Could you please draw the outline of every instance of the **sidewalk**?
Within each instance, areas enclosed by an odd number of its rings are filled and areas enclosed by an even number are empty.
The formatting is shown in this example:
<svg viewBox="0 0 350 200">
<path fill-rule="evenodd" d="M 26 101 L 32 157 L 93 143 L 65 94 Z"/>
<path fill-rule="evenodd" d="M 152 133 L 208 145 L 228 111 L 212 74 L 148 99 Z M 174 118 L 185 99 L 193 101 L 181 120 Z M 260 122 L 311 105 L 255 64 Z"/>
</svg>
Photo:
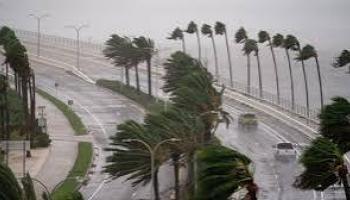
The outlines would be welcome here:
<svg viewBox="0 0 350 200">
<path fill-rule="evenodd" d="M 75 136 L 73 130 L 65 116 L 50 102 L 44 99 L 39 95 L 37 95 L 37 106 L 46 106 L 45 111 L 48 124 L 48 132 L 50 136 L 51 141 L 51 145 L 46 150 L 47 152 L 42 165 L 40 162 L 36 162 L 28 171 L 33 172 L 32 176 L 43 182 L 47 187 L 51 190 L 59 183 L 64 180 L 73 166 L 75 162 L 77 154 L 78 146 L 78 141 L 91 141 L 89 136 Z"/>
</svg>

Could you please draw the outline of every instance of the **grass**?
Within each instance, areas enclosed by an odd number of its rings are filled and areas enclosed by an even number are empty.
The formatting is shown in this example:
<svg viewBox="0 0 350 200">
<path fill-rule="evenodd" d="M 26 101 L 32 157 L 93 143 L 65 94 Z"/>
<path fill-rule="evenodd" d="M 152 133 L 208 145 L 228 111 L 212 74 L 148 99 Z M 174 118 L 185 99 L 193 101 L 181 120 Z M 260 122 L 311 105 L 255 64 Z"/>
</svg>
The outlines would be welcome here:
<svg viewBox="0 0 350 200">
<path fill-rule="evenodd" d="M 44 91 L 40 89 L 37 89 L 37 93 L 54 104 L 65 116 L 68 120 L 70 124 L 74 130 L 76 135 L 82 135 L 86 134 L 87 131 L 85 126 L 75 112 L 73 112 L 71 108 L 68 105 L 56 98 Z"/>
<path fill-rule="evenodd" d="M 164 103 L 162 100 L 158 100 L 153 96 L 151 96 L 141 91 L 137 91 L 134 87 L 127 86 L 123 83 L 119 81 L 113 80 L 100 79 L 95 83 L 99 86 L 109 89 L 122 95 L 132 100 L 137 103 L 143 107 L 147 110 L 152 111 L 162 110 L 164 107 Z"/>
<path fill-rule="evenodd" d="M 80 182 L 75 177 L 84 178 L 87 173 L 88 168 L 89 169 L 92 157 L 93 150 L 92 145 L 90 142 L 79 142 L 78 147 L 78 153 L 77 158 L 73 167 L 69 173 L 65 181 L 53 192 L 52 196 L 53 200 L 65 200 L 67 196 L 68 195 L 72 193 L 77 189 L 80 184 Z"/>
</svg>

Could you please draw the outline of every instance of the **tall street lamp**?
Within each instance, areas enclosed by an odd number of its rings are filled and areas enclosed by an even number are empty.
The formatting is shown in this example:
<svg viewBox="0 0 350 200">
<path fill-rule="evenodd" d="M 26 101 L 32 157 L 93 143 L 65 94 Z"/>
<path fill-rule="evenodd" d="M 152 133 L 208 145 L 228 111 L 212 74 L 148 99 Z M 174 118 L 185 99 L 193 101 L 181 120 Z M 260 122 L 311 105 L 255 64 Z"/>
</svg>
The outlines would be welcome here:
<svg viewBox="0 0 350 200">
<path fill-rule="evenodd" d="M 85 24 L 83 25 L 78 26 L 74 25 L 69 25 L 64 27 L 66 28 L 70 28 L 76 31 L 77 37 L 76 45 L 77 51 L 76 49 L 77 57 L 76 66 L 79 71 L 80 71 L 80 66 L 79 62 L 80 58 L 80 31 L 84 28 L 88 28 L 88 25 Z"/>
<path fill-rule="evenodd" d="M 143 141 L 139 139 L 126 139 L 122 141 L 125 142 L 137 142 L 142 144 L 146 147 L 150 154 L 151 158 L 151 185 L 152 183 L 151 190 L 152 198 L 153 200 L 155 196 L 155 192 L 156 188 L 154 186 L 154 179 L 155 171 L 154 173 L 155 163 L 155 157 L 157 149 L 163 144 L 169 142 L 177 142 L 181 141 L 181 139 L 173 138 L 168 138 L 170 139 L 166 139 L 158 143 L 152 148 L 150 145 Z M 153 186 L 153 191 L 152 189 Z"/>
<path fill-rule="evenodd" d="M 39 58 L 40 54 L 40 48 L 41 32 L 41 20 L 50 16 L 47 14 L 41 15 L 29 14 L 29 16 L 30 16 L 37 20 L 37 55 Z"/>
</svg>

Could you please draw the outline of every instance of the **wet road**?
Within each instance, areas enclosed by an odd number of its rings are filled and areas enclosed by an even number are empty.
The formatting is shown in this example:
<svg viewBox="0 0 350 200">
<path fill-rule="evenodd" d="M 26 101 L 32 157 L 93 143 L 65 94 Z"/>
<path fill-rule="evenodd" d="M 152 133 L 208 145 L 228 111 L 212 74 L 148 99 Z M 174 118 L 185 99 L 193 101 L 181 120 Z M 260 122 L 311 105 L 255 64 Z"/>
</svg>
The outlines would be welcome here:
<svg viewBox="0 0 350 200">
<path fill-rule="evenodd" d="M 93 199 L 109 199 L 112 197 L 115 199 L 125 200 L 132 199 L 133 194 L 139 197 L 147 194 L 147 188 L 132 188 L 129 182 L 125 182 L 122 178 L 109 182 L 104 182 L 106 176 L 99 172 L 104 163 L 104 159 L 107 154 L 101 150 L 108 145 L 108 137 L 114 134 L 116 125 L 128 119 L 142 120 L 144 112 L 142 108 L 139 107 L 124 97 L 93 85 L 83 81 L 61 70 L 37 63 L 33 63 L 37 76 L 38 86 L 65 101 L 72 98 L 75 102 L 73 108 L 81 117 L 95 139 L 98 148 L 100 152 L 97 158 L 98 165 L 96 171 L 88 185 L 82 189 L 84 196 Z M 291 200 L 298 199 L 302 200 L 321 199 L 321 195 L 311 191 L 306 192 L 295 189 L 291 185 L 294 180 L 294 176 L 301 170 L 296 160 L 276 160 L 274 156 L 272 146 L 278 142 L 285 141 L 302 144 L 308 143 L 309 139 L 304 134 L 297 131 L 282 123 L 267 116 L 263 113 L 258 113 L 260 123 L 257 130 L 251 132 L 247 132 L 239 129 L 235 121 L 228 130 L 223 126 L 219 127 L 217 135 L 222 141 L 224 145 L 237 149 L 243 153 L 247 154 L 254 162 L 255 174 L 256 181 L 260 187 L 259 199 L 280 199 Z M 98 63 L 103 63 L 103 66 L 108 65 L 105 61 L 89 56 L 82 56 L 81 61 L 83 71 L 94 79 L 101 78 L 120 78 L 120 71 L 112 66 L 102 67 Z M 69 52 L 53 49 L 42 48 L 42 55 L 66 63 L 71 64 L 75 64 L 75 57 Z M 252 111 L 249 108 L 241 105 L 231 100 L 225 100 L 225 109 L 235 116 L 242 112 Z M 161 175 L 166 173 L 167 169 L 165 166 L 160 175 L 162 187 L 171 186 L 171 181 Z M 144 86 L 146 82 L 146 78 L 143 74 L 141 79 Z M 58 91 L 54 89 L 55 81 L 59 83 Z M 28 49 L 33 50 L 32 45 L 28 45 Z"/>
</svg>

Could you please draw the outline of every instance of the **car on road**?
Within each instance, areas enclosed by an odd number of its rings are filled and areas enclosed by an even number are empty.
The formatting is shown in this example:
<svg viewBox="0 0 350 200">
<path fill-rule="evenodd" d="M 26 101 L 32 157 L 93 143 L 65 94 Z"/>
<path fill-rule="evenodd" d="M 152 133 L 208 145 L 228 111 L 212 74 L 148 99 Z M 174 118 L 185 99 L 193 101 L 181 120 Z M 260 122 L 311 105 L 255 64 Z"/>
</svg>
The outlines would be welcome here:
<svg viewBox="0 0 350 200">
<path fill-rule="evenodd" d="M 284 157 L 295 157 L 297 156 L 297 152 L 294 144 L 287 142 L 281 142 L 283 143 L 279 143 L 275 145 L 274 144 L 275 152 L 275 157 L 279 157 L 277 158 Z"/>
<path fill-rule="evenodd" d="M 238 125 L 241 127 L 256 127 L 258 125 L 258 121 L 255 113 L 242 113 L 244 114 L 240 114 L 238 120 Z"/>
</svg>

